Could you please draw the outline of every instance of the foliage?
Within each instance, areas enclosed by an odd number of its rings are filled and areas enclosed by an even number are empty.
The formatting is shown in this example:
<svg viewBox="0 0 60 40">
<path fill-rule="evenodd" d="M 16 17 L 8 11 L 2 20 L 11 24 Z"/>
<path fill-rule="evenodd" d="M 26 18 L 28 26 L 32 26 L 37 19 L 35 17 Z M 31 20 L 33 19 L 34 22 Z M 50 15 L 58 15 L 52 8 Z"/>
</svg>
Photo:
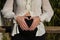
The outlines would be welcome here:
<svg viewBox="0 0 60 40">
<path fill-rule="evenodd" d="M 50 2 L 54 11 L 54 16 L 53 16 L 51 21 L 49 23 L 45 22 L 45 25 L 50 26 L 60 26 L 60 0 L 50 0 Z"/>
<path fill-rule="evenodd" d="M 60 0 L 50 0 L 50 2 L 54 11 L 54 16 L 53 16 L 51 21 L 49 23 L 45 22 L 45 25 L 50 26 L 60 26 Z M 53 33 L 52 34 L 48 33 L 50 34 L 46 34 L 46 40 L 60 40 L 60 34 L 56 33 L 57 34 Z"/>
</svg>

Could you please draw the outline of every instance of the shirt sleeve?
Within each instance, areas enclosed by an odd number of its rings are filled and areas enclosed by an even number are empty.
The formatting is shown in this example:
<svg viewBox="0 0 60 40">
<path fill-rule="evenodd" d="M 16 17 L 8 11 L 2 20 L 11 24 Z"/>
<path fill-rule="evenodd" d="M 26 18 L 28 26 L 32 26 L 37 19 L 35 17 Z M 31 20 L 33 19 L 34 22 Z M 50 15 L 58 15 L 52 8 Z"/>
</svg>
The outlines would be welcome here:
<svg viewBox="0 0 60 40">
<path fill-rule="evenodd" d="M 15 14 L 14 15 L 13 8 L 13 1 L 15 0 L 6 0 L 6 2 L 2 10 L 1 11 L 4 17 L 7 18 L 13 18 Z"/>
<path fill-rule="evenodd" d="M 49 0 L 42 0 L 42 8 L 43 12 L 40 16 L 40 20 L 43 22 L 44 21 L 49 22 L 51 19 L 54 13 L 52 8 L 49 2 Z"/>
</svg>

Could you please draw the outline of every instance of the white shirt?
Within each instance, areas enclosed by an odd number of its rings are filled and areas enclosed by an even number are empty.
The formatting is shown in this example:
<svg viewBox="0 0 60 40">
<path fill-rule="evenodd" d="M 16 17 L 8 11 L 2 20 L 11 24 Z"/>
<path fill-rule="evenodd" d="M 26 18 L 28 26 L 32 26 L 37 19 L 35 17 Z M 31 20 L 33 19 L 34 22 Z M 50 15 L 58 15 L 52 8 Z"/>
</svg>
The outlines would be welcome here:
<svg viewBox="0 0 60 40">
<path fill-rule="evenodd" d="M 26 12 L 26 10 L 29 10 L 32 17 L 33 16 L 39 16 L 39 17 L 41 21 L 39 25 L 37 26 L 38 30 L 36 34 L 36 36 L 43 36 L 41 35 L 45 34 L 45 30 L 43 22 L 45 21 L 48 22 L 50 21 L 54 13 L 51 6 L 49 2 L 49 0 L 16 0 L 17 5 L 16 10 L 17 11 L 13 12 L 13 6 L 14 0 L 7 0 L 2 10 L 2 12 L 4 16 L 4 17 L 9 18 L 13 18 L 14 17 L 15 18 L 17 16 L 23 16 Z M 14 34 L 12 35 L 16 34 L 16 27 L 17 23 L 14 28 L 14 30 L 12 34 Z M 42 10 L 41 8 L 42 6 Z M 42 11 L 43 9 L 43 13 Z M 17 33 L 19 33 L 18 31 Z M 29 4 L 30 4 L 30 5 L 29 6 Z M 26 5 L 27 5 L 27 6 L 26 7 Z M 15 23 L 16 23 L 16 22 L 15 21 Z"/>
</svg>

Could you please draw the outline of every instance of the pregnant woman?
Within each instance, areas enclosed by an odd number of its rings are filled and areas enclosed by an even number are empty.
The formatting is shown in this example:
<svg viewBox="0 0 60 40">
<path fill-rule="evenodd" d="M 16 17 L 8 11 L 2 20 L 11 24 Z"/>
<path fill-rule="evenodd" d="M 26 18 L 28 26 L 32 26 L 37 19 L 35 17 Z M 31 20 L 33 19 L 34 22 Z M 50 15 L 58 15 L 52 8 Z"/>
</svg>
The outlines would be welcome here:
<svg viewBox="0 0 60 40">
<path fill-rule="evenodd" d="M 49 2 L 49 0 L 6 0 L 6 2 L 2 10 L 1 10 L 3 15 L 4 15 L 5 18 L 11 18 L 9 19 L 14 18 L 13 22 L 14 20 L 14 27 L 12 33 L 11 37 L 12 36 L 13 36 L 12 40 L 45 40 L 45 30 L 43 22 L 45 21 L 48 22 L 50 21 L 53 15 L 53 10 Z M 14 7 L 15 8 L 13 8 L 13 7 Z M 13 10 L 14 9 L 14 12 Z"/>
</svg>

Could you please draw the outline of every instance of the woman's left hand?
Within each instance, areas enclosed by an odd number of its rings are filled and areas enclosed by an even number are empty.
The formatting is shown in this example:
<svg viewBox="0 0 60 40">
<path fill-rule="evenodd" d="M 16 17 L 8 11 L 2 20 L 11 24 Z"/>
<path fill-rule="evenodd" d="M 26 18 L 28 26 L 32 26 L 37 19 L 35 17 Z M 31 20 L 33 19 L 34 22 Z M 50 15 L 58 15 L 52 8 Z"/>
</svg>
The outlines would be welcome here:
<svg viewBox="0 0 60 40">
<path fill-rule="evenodd" d="M 35 16 L 37 17 L 32 17 L 29 19 L 33 19 L 33 22 L 29 29 L 31 31 L 33 31 L 37 26 L 40 22 L 40 20 L 39 16 Z"/>
</svg>

